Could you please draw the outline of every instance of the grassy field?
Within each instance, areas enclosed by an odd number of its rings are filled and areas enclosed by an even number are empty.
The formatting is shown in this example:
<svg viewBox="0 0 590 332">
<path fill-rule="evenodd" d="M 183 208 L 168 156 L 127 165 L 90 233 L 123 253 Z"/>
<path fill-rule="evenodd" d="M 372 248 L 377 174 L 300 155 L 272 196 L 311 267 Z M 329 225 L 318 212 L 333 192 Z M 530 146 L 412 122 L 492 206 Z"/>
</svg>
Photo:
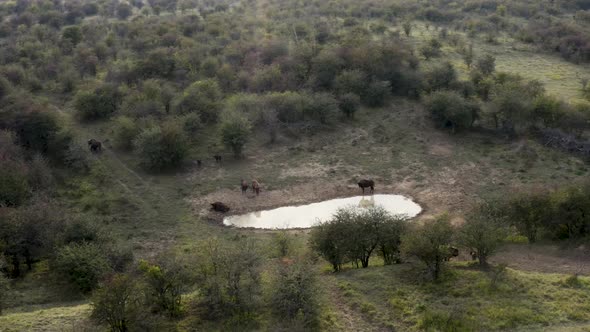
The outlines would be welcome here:
<svg viewBox="0 0 590 332">
<path fill-rule="evenodd" d="M 465 33 L 458 31 L 450 31 L 449 35 L 459 36 L 460 43 L 466 46 L 473 44 L 476 59 L 488 54 L 496 57 L 496 70 L 520 75 L 527 79 L 540 81 L 549 93 L 566 101 L 574 103 L 581 102 L 586 102 L 582 94 L 580 79 L 590 78 L 590 64 L 576 64 L 569 62 L 555 54 L 551 54 L 538 50 L 533 46 L 514 39 L 501 31 L 493 43 L 487 42 L 484 36 L 468 37 Z M 433 38 L 439 38 L 440 30 L 430 26 L 428 30 L 423 22 L 414 22 L 413 29 L 409 40 L 411 44 L 418 46 Z M 436 61 L 441 59 L 451 61 L 462 77 L 466 79 L 469 71 L 456 47 L 445 44 L 443 48 L 444 55 L 440 58 L 432 61 Z"/>
</svg>

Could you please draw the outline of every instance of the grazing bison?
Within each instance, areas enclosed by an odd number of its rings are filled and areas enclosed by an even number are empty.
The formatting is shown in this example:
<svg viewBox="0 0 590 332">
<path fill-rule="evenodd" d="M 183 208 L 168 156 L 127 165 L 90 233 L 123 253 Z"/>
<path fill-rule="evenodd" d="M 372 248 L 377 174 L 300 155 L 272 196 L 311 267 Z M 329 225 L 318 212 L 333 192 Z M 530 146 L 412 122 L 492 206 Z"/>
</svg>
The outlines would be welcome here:
<svg viewBox="0 0 590 332">
<path fill-rule="evenodd" d="M 214 155 L 214 158 L 217 163 L 220 163 L 222 159 L 221 155 Z"/>
<path fill-rule="evenodd" d="M 249 186 L 247 182 L 243 179 L 241 181 L 241 188 L 242 194 L 245 194 Z"/>
<path fill-rule="evenodd" d="M 260 191 L 260 183 L 259 185 L 258 181 L 254 180 L 252 182 L 252 186 L 253 192 L 255 192 L 257 196 L 259 195 Z"/>
<path fill-rule="evenodd" d="M 477 251 L 470 251 L 470 254 L 473 261 L 477 260 L 478 256 Z"/>
<path fill-rule="evenodd" d="M 228 212 L 230 209 L 227 205 L 221 202 L 214 202 L 216 203 L 211 203 L 212 209 L 217 212 L 220 212 L 224 213 Z"/>
<path fill-rule="evenodd" d="M 372 194 L 374 191 L 374 181 L 369 179 L 370 180 L 363 179 L 358 182 L 358 186 L 362 189 L 363 195 L 365 191 L 365 188 L 370 188 L 370 193 Z"/>
<path fill-rule="evenodd" d="M 195 161 L 197 162 L 197 167 L 201 167 L 202 165 L 202 161 L 200 160 Z"/>
<path fill-rule="evenodd" d="M 88 139 L 88 144 L 90 151 L 95 152 L 101 152 L 102 150 L 102 144 L 101 142 L 94 139 L 90 139 L 89 141 Z"/>
</svg>

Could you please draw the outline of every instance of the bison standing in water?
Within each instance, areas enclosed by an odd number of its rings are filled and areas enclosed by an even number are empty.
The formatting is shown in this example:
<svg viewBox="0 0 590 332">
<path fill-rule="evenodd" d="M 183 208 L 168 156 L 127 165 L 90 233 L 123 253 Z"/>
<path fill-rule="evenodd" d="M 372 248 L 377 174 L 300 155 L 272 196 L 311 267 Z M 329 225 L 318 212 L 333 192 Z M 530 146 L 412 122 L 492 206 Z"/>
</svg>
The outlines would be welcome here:
<svg viewBox="0 0 590 332">
<path fill-rule="evenodd" d="M 370 193 L 372 194 L 374 191 L 374 181 L 369 179 L 370 180 L 363 179 L 358 182 L 358 186 L 362 189 L 363 195 L 365 192 L 365 188 L 370 188 Z"/>
</svg>

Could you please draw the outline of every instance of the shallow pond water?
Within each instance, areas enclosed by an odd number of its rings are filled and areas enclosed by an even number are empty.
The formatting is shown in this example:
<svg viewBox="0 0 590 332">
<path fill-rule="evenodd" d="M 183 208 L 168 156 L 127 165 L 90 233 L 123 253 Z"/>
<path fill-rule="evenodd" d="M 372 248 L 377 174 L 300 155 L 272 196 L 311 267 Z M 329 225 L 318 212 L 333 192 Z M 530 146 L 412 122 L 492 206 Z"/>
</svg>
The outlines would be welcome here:
<svg viewBox="0 0 590 332">
<path fill-rule="evenodd" d="M 368 196 L 357 196 L 345 198 L 334 199 L 305 205 L 295 206 L 289 206 L 268 210 L 258 211 L 245 214 L 225 217 L 223 220 L 223 225 L 245 228 L 279 229 L 298 228 L 308 228 L 313 226 L 320 221 L 324 221 L 328 219 L 340 208 L 351 206 L 362 208 L 368 208 L 374 206 L 381 206 L 392 214 L 402 214 L 409 218 L 416 216 L 421 212 L 422 208 L 410 199 L 404 196 L 398 195 L 372 195 Z"/>
</svg>

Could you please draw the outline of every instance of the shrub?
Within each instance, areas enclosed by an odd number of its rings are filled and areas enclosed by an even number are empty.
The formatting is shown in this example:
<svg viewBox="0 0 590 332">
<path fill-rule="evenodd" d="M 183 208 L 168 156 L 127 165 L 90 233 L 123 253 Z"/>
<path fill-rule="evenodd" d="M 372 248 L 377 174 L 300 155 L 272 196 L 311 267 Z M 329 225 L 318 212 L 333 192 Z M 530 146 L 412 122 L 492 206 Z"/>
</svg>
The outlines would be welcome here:
<svg viewBox="0 0 590 332">
<path fill-rule="evenodd" d="M 181 165 L 187 155 L 189 146 L 188 139 L 186 135 L 180 126 L 172 122 L 168 122 L 161 126 L 157 126 L 146 129 L 138 135 L 134 142 L 134 147 L 140 159 L 141 166 L 151 170 L 160 170 L 177 167 Z"/>
<path fill-rule="evenodd" d="M 181 306 L 182 295 L 187 279 L 187 274 L 183 267 L 173 260 L 167 260 L 167 264 L 159 265 L 151 264 L 144 260 L 140 260 L 139 267 L 143 274 L 143 279 L 146 285 L 147 299 L 153 310 L 157 312 L 164 312 L 171 316 L 176 316 L 180 314 L 182 309 Z"/>
<path fill-rule="evenodd" d="M 236 112 L 227 111 L 224 114 L 221 124 L 221 137 L 223 144 L 232 150 L 236 158 L 240 158 L 242 154 L 243 146 L 247 143 L 251 129 L 250 121 L 243 115 Z"/>
<path fill-rule="evenodd" d="M 433 220 L 428 221 L 420 226 L 415 226 L 410 231 L 406 232 L 402 238 L 402 251 L 407 255 L 414 256 L 424 263 L 434 280 L 438 280 L 444 263 L 445 259 L 449 257 L 449 246 L 452 238 L 453 230 L 447 215 L 442 215 Z"/>
<path fill-rule="evenodd" d="M 18 206 L 24 203 L 30 193 L 30 190 L 28 178 L 27 169 L 24 163 L 18 161 L 4 160 L 0 160 L 0 206 Z"/>
<path fill-rule="evenodd" d="M 122 101 L 122 94 L 116 86 L 111 84 L 105 84 L 92 91 L 82 91 L 77 94 L 74 99 L 74 105 L 81 119 L 86 120 L 94 120 L 107 118 L 118 109 Z"/>
<path fill-rule="evenodd" d="M 427 98 L 425 102 L 425 107 L 432 115 L 435 121 L 443 128 L 451 128 L 452 132 L 471 127 L 478 115 L 478 109 L 477 105 L 463 98 L 459 93 L 452 91 L 436 91 Z"/>
<path fill-rule="evenodd" d="M 272 282 L 272 293 L 270 302 L 273 314 L 280 324 L 291 328 L 300 324 L 303 328 L 312 329 L 318 325 L 319 311 L 317 277 L 312 265 L 306 262 L 297 261 L 293 263 L 291 262 L 281 263 L 278 267 Z"/>
<path fill-rule="evenodd" d="M 100 288 L 93 294 L 91 303 L 92 309 L 91 318 L 99 323 L 107 323 L 112 331 L 121 332 L 126 332 L 136 323 L 140 310 L 139 306 L 140 302 L 138 289 L 133 279 L 126 275 L 117 274 L 102 283 Z"/>
<path fill-rule="evenodd" d="M 490 204 L 482 204 L 468 215 L 466 222 L 461 227 L 459 233 L 459 243 L 475 252 L 481 266 L 487 266 L 487 258 L 496 252 L 499 246 L 508 234 L 504 223 L 504 219 L 501 213 Z"/>
<path fill-rule="evenodd" d="M 358 95 L 351 93 L 347 93 L 339 96 L 339 107 L 342 112 L 349 118 L 354 118 L 354 115 L 357 111 L 360 105 L 360 99 Z"/>
<path fill-rule="evenodd" d="M 495 70 L 495 57 L 491 55 L 487 55 L 482 58 L 478 59 L 476 66 L 478 70 L 487 76 L 492 74 Z"/>
<path fill-rule="evenodd" d="M 452 64 L 448 62 L 442 64 L 435 67 L 426 73 L 426 90 L 430 92 L 438 90 L 448 90 L 452 88 L 457 80 L 457 74 Z"/>
<path fill-rule="evenodd" d="M 199 114 L 203 122 L 208 123 L 214 123 L 217 121 L 221 105 L 222 93 L 217 81 L 210 79 L 207 80 L 197 81 L 185 89 L 181 97 L 176 104 L 176 111 L 181 114 L 185 114 L 191 112 L 195 112 Z"/>
<path fill-rule="evenodd" d="M 362 97 L 363 102 L 367 105 L 371 107 L 380 107 L 384 105 L 388 99 L 390 95 L 391 89 L 390 83 L 387 81 L 374 81 L 370 83 L 368 88 L 366 92 Z"/>
<path fill-rule="evenodd" d="M 113 131 L 114 136 L 113 137 L 114 142 L 117 147 L 123 150 L 130 150 L 133 146 L 133 142 L 139 133 L 140 129 L 137 122 L 126 116 L 122 116 L 115 119 Z"/>
<path fill-rule="evenodd" d="M 329 93 L 317 93 L 310 96 L 311 97 L 308 101 L 303 112 L 322 124 L 328 124 L 334 118 L 338 111 L 338 103 L 336 99 Z"/>
<path fill-rule="evenodd" d="M 78 287 L 81 292 L 87 293 L 95 289 L 99 282 L 107 273 L 112 270 L 102 248 L 96 244 L 90 243 L 82 243 L 80 244 L 72 243 L 61 248 L 57 251 L 55 259 L 55 266 L 57 271 Z"/>
</svg>

